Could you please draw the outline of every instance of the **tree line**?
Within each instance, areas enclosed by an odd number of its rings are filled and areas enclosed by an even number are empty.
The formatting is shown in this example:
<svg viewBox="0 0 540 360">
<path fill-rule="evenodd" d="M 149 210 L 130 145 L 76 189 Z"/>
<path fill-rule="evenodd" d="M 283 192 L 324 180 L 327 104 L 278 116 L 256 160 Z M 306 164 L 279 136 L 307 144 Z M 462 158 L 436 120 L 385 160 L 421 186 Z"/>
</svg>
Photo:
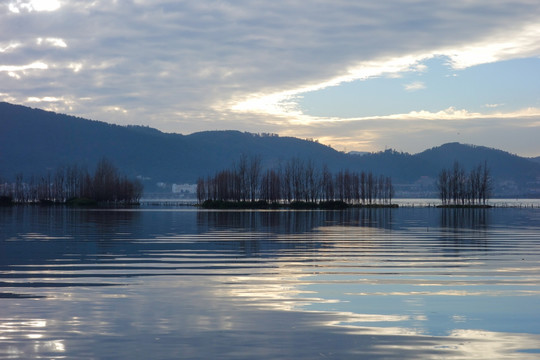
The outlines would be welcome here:
<svg viewBox="0 0 540 360">
<path fill-rule="evenodd" d="M 326 165 L 321 168 L 317 167 L 313 161 L 294 158 L 281 165 L 267 169 L 262 169 L 260 157 L 253 157 L 241 156 L 238 162 L 229 169 L 221 170 L 214 175 L 206 178 L 199 178 L 197 182 L 197 197 L 199 204 L 207 201 L 248 202 L 263 201 L 269 203 L 281 203 L 290 204 L 294 202 L 306 202 L 315 203 L 320 202 L 339 201 L 352 205 L 391 204 L 394 193 L 391 178 L 384 176 L 377 176 L 370 172 L 352 172 L 348 170 L 343 170 L 332 174 Z"/>
<path fill-rule="evenodd" d="M 492 184 L 490 172 L 486 162 L 475 167 L 467 174 L 460 163 L 456 161 L 452 167 L 448 169 L 443 169 L 439 174 L 437 184 L 439 195 L 443 205 L 486 205 L 487 200 L 491 197 L 492 191 Z"/>
<path fill-rule="evenodd" d="M 131 180 L 121 174 L 111 161 L 104 158 L 99 161 L 93 174 L 83 167 L 76 165 L 63 166 L 42 176 L 32 176 L 25 180 L 23 174 L 17 174 L 14 183 L 0 182 L 0 194 L 4 202 L 25 203 L 37 203 L 42 202 L 65 203 L 75 199 L 86 199 L 101 203 L 110 203 L 131 204 L 139 202 L 143 189 L 142 183 L 137 179 Z"/>
</svg>

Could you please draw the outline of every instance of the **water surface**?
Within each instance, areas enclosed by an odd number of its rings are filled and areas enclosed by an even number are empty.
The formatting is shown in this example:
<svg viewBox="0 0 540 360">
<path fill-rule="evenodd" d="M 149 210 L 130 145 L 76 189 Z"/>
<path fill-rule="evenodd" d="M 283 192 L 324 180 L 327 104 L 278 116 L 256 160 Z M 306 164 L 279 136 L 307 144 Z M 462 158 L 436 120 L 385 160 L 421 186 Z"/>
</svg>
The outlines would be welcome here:
<svg viewBox="0 0 540 360">
<path fill-rule="evenodd" d="M 380 358 L 440 359 L 501 358 L 531 359 L 540 356 L 540 209 L 438 209 L 434 208 L 352 209 L 344 211 L 202 211 L 191 208 L 92 209 L 88 210 L 48 207 L 0 208 L 0 358 L 147 359 L 187 358 L 191 359 Z"/>
</svg>

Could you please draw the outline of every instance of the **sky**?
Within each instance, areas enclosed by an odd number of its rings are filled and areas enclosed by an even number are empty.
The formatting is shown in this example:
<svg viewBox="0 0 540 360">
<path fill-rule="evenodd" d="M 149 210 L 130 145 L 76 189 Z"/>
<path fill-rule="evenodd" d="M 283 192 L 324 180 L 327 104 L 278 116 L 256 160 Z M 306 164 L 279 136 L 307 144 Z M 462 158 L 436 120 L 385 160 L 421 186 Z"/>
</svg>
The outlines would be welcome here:
<svg viewBox="0 0 540 360">
<path fill-rule="evenodd" d="M 460 0 L 444 1 L 422 0 L 275 0 L 271 1 L 249 0 L 106 0 L 1 0 L 0 5 L 0 100 L 121 125 L 145 125 L 167 132 L 186 134 L 209 130 L 236 130 L 313 139 L 342 151 L 381 151 L 389 148 L 412 153 L 453 141 L 496 148 L 523 156 L 540 156 L 540 2 L 536 0 Z"/>
</svg>

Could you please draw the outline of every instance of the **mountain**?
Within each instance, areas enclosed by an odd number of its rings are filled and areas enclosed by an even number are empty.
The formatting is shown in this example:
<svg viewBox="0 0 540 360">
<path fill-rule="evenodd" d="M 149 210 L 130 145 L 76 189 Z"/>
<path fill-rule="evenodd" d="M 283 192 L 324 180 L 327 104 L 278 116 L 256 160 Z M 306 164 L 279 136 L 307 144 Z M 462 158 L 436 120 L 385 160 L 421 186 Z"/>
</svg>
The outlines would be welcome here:
<svg viewBox="0 0 540 360">
<path fill-rule="evenodd" d="M 152 128 L 141 126 L 121 126 L 0 102 L 0 177 L 12 181 L 16 175 L 21 173 L 25 176 L 45 174 L 63 165 L 77 164 L 91 168 L 103 157 L 108 157 L 126 176 L 143 178 L 146 191 L 155 191 L 157 183 L 194 183 L 198 177 L 212 175 L 219 170 L 230 167 L 243 155 L 260 157 L 263 168 L 283 164 L 292 158 L 312 161 L 319 166 L 326 164 L 332 172 L 347 168 L 353 171 L 370 171 L 392 177 L 399 196 L 434 196 L 435 181 L 442 168 L 450 168 L 455 161 L 459 161 L 466 170 L 487 161 L 492 174 L 497 196 L 540 196 L 540 162 L 510 154 L 500 150 L 478 146 L 450 143 L 413 155 L 392 150 L 368 154 L 344 153 L 314 141 L 268 134 L 257 134 L 234 131 L 207 131 L 186 135 L 165 133 Z"/>
<path fill-rule="evenodd" d="M 337 167 L 344 167 L 347 163 L 342 153 L 319 143 L 295 138 L 253 134 L 236 131 L 212 131 L 195 133 L 190 135 L 170 134 L 161 132 L 155 129 L 139 126 L 121 126 L 5 103 L 0 103 L 0 176 L 11 179 L 18 173 L 41 175 L 59 166 L 77 163 L 90 168 L 96 164 L 98 160 L 105 156 L 118 166 L 127 176 L 139 176 L 155 183 L 159 182 L 192 183 L 200 176 L 205 176 L 225 167 L 229 167 L 243 155 L 255 154 L 261 158 L 265 167 L 286 161 L 292 157 L 317 159 Z"/>
</svg>

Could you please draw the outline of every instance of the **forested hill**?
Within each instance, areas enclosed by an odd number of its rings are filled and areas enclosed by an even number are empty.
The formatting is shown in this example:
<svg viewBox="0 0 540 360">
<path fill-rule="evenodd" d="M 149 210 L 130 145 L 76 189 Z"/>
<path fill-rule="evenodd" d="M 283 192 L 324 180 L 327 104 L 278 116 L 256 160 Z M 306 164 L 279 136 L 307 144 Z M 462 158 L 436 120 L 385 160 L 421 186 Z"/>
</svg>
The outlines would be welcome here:
<svg viewBox="0 0 540 360">
<path fill-rule="evenodd" d="M 148 127 L 134 126 L 119 126 L 6 103 L 0 103 L 0 176 L 11 179 L 16 173 L 31 174 L 40 174 L 58 166 L 76 163 L 92 167 L 104 156 L 117 165 L 122 171 L 130 176 L 141 176 L 156 181 L 181 183 L 186 182 L 195 182 L 199 176 L 205 176 L 225 167 L 229 167 L 240 158 L 241 154 L 260 156 L 264 165 L 271 166 L 294 157 L 305 159 L 312 158 L 330 164 L 338 168 L 347 166 L 347 157 L 342 153 L 316 142 L 303 140 L 291 137 L 281 137 L 273 135 L 262 135 L 232 131 L 212 131 L 195 133 L 190 135 L 172 134 L 164 133 Z"/>
<path fill-rule="evenodd" d="M 414 155 L 388 150 L 384 152 L 365 154 L 346 154 L 316 142 L 296 138 L 265 134 L 261 135 L 236 131 L 209 131 L 185 135 L 164 133 L 148 127 L 114 125 L 7 103 L 0 103 L 0 177 L 11 181 L 19 172 L 26 176 L 43 174 L 62 165 L 79 164 L 92 170 L 99 159 L 106 157 L 128 176 L 140 176 L 144 181 L 145 189 L 152 189 L 158 183 L 194 183 L 199 176 L 213 175 L 216 171 L 230 167 L 243 155 L 260 157 L 263 168 L 278 166 L 293 158 L 313 161 L 318 167 L 326 163 L 332 172 L 347 168 L 353 171 L 371 171 L 376 174 L 392 176 L 398 195 L 422 196 L 433 194 L 435 178 L 442 168 L 449 168 L 456 159 L 467 169 L 486 161 L 492 172 L 496 194 L 510 196 L 539 194 L 540 163 L 499 150 L 455 143 L 446 144 Z"/>
</svg>

